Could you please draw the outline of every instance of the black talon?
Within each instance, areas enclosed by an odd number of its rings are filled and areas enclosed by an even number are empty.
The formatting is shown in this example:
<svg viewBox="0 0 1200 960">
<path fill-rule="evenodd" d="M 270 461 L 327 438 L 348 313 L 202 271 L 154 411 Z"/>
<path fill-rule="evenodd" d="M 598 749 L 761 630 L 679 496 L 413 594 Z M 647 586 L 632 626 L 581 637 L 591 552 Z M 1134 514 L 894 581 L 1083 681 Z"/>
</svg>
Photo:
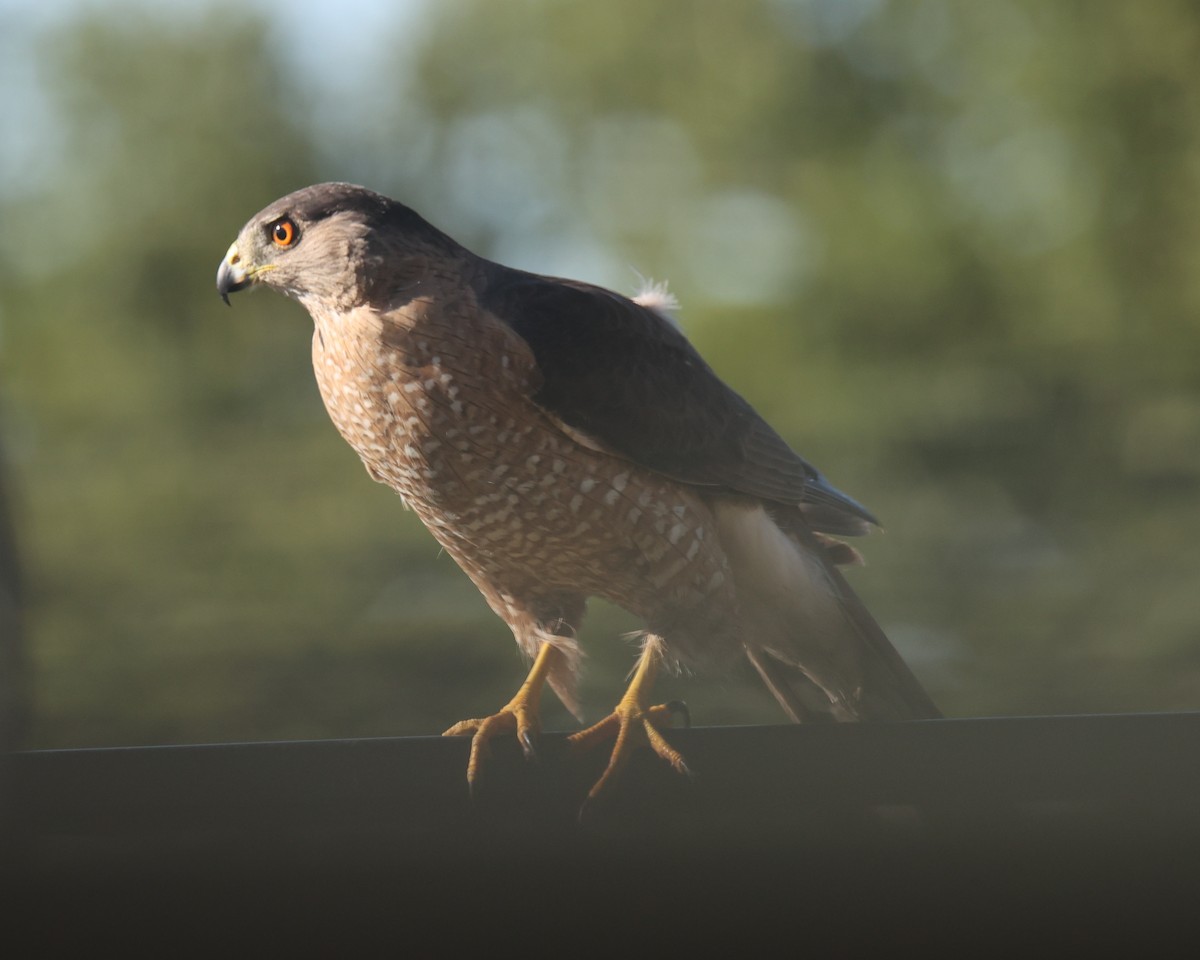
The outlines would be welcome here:
<svg viewBox="0 0 1200 960">
<path fill-rule="evenodd" d="M 686 702 L 679 700 L 672 700 L 665 704 L 666 707 L 671 713 L 683 716 L 683 726 L 690 729 L 691 723 L 690 712 Z"/>
<path fill-rule="evenodd" d="M 582 826 L 593 824 L 602 816 L 605 803 L 603 796 L 593 797 L 589 796 L 584 799 L 579 808 L 576 821 Z"/>
<path fill-rule="evenodd" d="M 520 733 L 520 740 L 525 758 L 529 761 L 537 761 L 540 759 L 538 753 L 535 739 L 531 733 L 527 730 Z"/>
</svg>

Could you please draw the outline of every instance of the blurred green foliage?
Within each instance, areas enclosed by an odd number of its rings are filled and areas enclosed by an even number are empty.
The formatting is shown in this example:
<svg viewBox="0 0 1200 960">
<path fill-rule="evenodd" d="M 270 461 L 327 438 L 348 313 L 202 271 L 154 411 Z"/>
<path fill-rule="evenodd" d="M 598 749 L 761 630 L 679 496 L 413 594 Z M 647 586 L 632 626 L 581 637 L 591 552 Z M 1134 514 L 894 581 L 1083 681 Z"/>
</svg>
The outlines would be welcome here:
<svg viewBox="0 0 1200 960">
<path fill-rule="evenodd" d="M 321 51 L 282 44 L 269 19 L 240 6 L 181 16 L 129 6 L 93 8 L 28 33 L 44 108 L 38 171 L 0 179 L 0 398 L 25 576 L 36 746 L 430 733 L 504 703 L 524 672 L 514 644 L 466 580 L 389 491 L 372 483 L 327 422 L 308 368 L 308 318 L 278 297 L 247 297 L 227 312 L 213 292 L 214 268 L 243 221 L 276 196 L 318 179 L 354 179 L 404 200 L 478 251 L 517 266 L 635 289 L 638 271 L 672 281 L 686 330 L 718 370 L 834 481 L 882 516 L 888 531 L 861 544 L 870 564 L 853 582 L 950 715 L 1196 709 L 1200 700 L 1200 19 L 1193 4 L 809 0 L 606 2 L 456 0 L 424 6 L 388 39 L 366 85 L 326 85 L 305 68 Z M 667 680 L 661 692 L 686 697 L 699 724 L 782 719 L 747 674 Z M 617 635 L 638 625 L 622 612 L 596 604 L 584 636 L 592 657 L 584 694 L 593 715 L 608 709 L 632 657 Z M 15 82 L 1 91 L 4 103 L 31 102 Z M 547 704 L 547 727 L 567 726 L 566 713 Z"/>
</svg>

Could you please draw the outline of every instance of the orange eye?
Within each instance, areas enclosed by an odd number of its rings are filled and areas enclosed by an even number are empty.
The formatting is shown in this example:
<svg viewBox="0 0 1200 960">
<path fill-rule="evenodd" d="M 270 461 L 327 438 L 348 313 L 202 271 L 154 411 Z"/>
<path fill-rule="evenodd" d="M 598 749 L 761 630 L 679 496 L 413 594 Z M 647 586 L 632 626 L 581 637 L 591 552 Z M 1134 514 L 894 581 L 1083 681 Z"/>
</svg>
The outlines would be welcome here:
<svg viewBox="0 0 1200 960">
<path fill-rule="evenodd" d="M 297 230 L 293 221 L 286 218 L 275 223 L 271 229 L 271 236 L 273 241 L 277 246 L 287 248 L 295 242 Z"/>
</svg>

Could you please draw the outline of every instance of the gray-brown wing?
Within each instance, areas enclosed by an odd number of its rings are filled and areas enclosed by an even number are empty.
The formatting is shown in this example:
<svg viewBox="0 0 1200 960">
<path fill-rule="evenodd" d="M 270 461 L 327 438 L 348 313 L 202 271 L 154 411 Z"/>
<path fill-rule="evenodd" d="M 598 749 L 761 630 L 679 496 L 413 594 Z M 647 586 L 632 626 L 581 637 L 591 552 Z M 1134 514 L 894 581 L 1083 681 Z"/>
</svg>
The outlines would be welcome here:
<svg viewBox="0 0 1200 960">
<path fill-rule="evenodd" d="M 492 265 L 479 289 L 480 304 L 521 336 L 533 352 L 543 383 L 533 399 L 570 427 L 592 436 L 608 448 L 633 461 L 690 484 L 718 487 L 771 501 L 804 505 L 813 528 L 840 535 L 860 534 L 875 520 L 865 508 L 830 485 L 814 467 L 798 456 L 741 396 L 726 385 L 675 326 L 655 311 L 603 288 L 530 274 Z"/>
</svg>

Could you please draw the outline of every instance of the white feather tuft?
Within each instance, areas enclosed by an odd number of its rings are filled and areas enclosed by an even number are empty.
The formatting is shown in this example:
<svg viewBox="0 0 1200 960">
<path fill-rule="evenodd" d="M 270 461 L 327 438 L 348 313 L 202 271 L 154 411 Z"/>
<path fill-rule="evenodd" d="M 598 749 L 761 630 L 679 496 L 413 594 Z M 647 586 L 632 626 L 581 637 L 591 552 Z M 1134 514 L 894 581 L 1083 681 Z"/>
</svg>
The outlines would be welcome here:
<svg viewBox="0 0 1200 960">
<path fill-rule="evenodd" d="M 638 273 L 640 285 L 637 293 L 631 298 L 635 303 L 652 310 L 679 328 L 680 324 L 674 314 L 680 309 L 679 301 L 669 290 L 667 281 L 655 281 Z"/>
</svg>

